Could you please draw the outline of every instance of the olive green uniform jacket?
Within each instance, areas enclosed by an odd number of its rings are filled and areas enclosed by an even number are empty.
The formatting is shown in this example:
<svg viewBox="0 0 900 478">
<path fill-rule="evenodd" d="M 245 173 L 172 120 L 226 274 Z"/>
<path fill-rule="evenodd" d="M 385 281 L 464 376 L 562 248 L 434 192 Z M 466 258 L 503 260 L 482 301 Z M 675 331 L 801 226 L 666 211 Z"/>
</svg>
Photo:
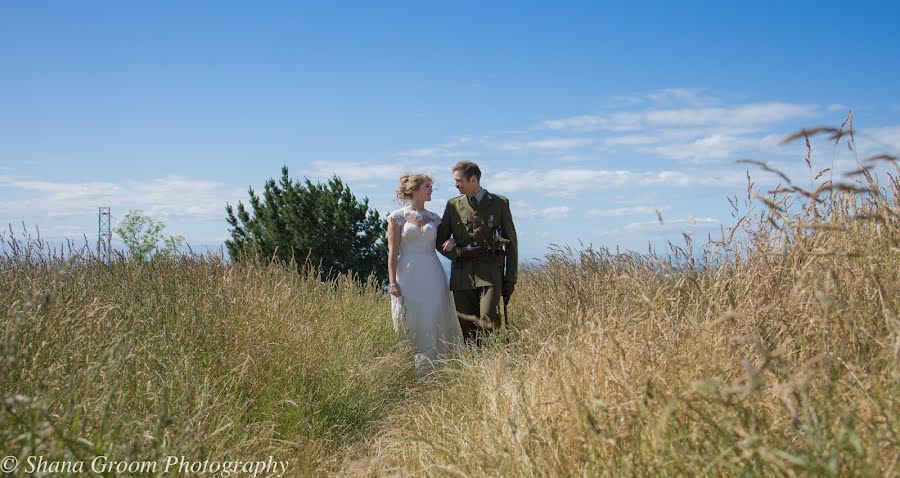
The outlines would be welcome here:
<svg viewBox="0 0 900 478">
<path fill-rule="evenodd" d="M 509 205 L 509 200 L 503 196 L 490 193 L 486 190 L 483 198 L 474 209 L 465 195 L 450 199 L 447 204 L 437 233 L 436 246 L 438 250 L 452 261 L 450 283 L 450 290 L 466 290 L 481 287 L 494 286 L 498 287 L 507 282 L 517 282 L 518 249 L 516 233 Z M 504 275 L 500 259 L 496 256 L 488 256 L 467 260 L 457 260 L 457 250 L 443 253 L 442 244 L 452 236 L 458 247 L 473 245 L 483 245 L 485 236 L 491 246 L 494 242 L 495 232 L 499 227 L 501 235 L 510 241 L 507 247 L 506 270 Z M 484 236 L 476 230 L 478 222 L 485 228 Z M 472 220 L 473 214 L 477 221 Z"/>
</svg>

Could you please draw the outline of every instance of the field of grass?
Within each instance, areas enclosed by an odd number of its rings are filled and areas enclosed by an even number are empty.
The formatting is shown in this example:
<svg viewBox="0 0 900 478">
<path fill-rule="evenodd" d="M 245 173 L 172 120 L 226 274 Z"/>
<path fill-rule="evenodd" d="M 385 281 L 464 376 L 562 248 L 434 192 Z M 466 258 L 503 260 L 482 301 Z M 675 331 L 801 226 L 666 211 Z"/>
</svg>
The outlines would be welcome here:
<svg viewBox="0 0 900 478">
<path fill-rule="evenodd" d="M 322 457 L 364 432 L 369 424 L 402 398 L 414 380 L 412 368 L 386 317 L 387 301 L 376 284 L 358 284 L 345 278 L 321 284 L 314 275 L 302 276 L 286 267 L 257 265 L 226 266 L 216 258 L 141 263 L 117 262 L 109 268 L 86 261 L 42 261 L 22 243 L 16 257 L 4 263 L 1 293 L 3 304 L 3 366 L 0 384 L 6 405 L 0 420 L 0 454 L 89 460 L 99 453 L 125 460 L 181 455 L 202 459 L 258 459 L 270 456 L 291 461 L 292 474 L 312 474 Z"/>
<path fill-rule="evenodd" d="M 900 471 L 900 191 L 895 159 L 875 158 L 890 171 L 877 179 L 868 170 L 810 191 L 789 186 L 756 199 L 751 188 L 734 205 L 737 225 L 712 242 L 675 244 L 665 256 L 594 249 L 550 251 L 542 267 L 523 271 L 509 312 L 515 326 L 508 346 L 502 339 L 446 365 L 435 381 L 417 384 L 410 355 L 390 328 L 388 298 L 377 284 L 341 279 L 326 284 L 286 266 L 259 264 L 227 265 L 214 256 L 142 263 L 119 261 L 107 267 L 85 257 L 68 262 L 36 240 L 17 240 L 7 233 L 0 277 L 3 412 L 0 416 L 0 456 L 90 459 L 100 453 L 123 460 L 183 455 L 196 459 L 288 459 L 290 476 L 760 476 L 896 476 Z"/>
</svg>

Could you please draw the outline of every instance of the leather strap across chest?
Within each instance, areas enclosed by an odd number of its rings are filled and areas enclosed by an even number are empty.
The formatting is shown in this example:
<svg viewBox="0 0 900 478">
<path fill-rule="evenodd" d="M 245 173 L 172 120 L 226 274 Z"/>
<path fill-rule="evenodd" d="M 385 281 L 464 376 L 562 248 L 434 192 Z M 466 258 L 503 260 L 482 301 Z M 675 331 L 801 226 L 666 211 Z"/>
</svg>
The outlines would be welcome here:
<svg viewBox="0 0 900 478">
<path fill-rule="evenodd" d="M 464 212 L 468 214 L 469 218 L 472 222 L 476 224 L 476 228 L 483 242 L 487 246 L 491 244 L 485 232 L 483 224 L 471 210 L 464 210 Z"/>
</svg>

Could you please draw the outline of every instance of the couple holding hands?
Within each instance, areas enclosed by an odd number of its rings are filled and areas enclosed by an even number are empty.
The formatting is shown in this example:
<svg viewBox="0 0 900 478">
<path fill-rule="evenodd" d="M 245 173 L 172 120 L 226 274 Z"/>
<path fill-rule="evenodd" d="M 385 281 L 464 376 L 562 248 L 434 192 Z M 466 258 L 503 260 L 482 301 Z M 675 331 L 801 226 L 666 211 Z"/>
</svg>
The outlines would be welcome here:
<svg viewBox="0 0 900 478">
<path fill-rule="evenodd" d="M 481 345 L 485 336 L 500 328 L 500 297 L 508 298 L 514 292 L 517 275 L 517 241 L 508 198 L 485 191 L 480 185 L 481 171 L 476 163 L 461 160 L 452 169 L 455 185 L 461 195 L 448 201 L 442 217 L 425 209 L 425 202 L 430 201 L 434 180 L 426 174 L 406 174 L 400 178 L 397 197 L 408 205 L 391 213 L 388 218 L 388 267 L 392 300 L 392 318 L 395 329 L 403 330 L 414 351 L 417 376 L 422 379 L 434 370 L 434 361 L 453 352 L 465 343 L 476 346 Z M 440 252 L 452 261 L 449 284 L 435 251 Z"/>
</svg>

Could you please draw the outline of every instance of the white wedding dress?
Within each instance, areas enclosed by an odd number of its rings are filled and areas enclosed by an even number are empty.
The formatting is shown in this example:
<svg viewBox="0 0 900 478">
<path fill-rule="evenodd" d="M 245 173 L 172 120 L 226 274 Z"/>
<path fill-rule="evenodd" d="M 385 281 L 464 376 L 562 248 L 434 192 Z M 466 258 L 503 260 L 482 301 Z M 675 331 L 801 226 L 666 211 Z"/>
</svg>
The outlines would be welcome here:
<svg viewBox="0 0 900 478">
<path fill-rule="evenodd" d="M 441 219 L 437 214 L 426 210 L 419 212 L 408 206 L 392 212 L 388 218 L 400 227 L 401 235 L 397 273 L 397 282 L 401 290 L 401 297 L 391 296 L 393 325 L 396 331 L 405 335 L 414 351 L 417 376 L 423 378 L 434 370 L 435 360 L 458 352 L 462 345 L 462 335 L 448 281 L 435 249 L 437 229 Z"/>
</svg>

